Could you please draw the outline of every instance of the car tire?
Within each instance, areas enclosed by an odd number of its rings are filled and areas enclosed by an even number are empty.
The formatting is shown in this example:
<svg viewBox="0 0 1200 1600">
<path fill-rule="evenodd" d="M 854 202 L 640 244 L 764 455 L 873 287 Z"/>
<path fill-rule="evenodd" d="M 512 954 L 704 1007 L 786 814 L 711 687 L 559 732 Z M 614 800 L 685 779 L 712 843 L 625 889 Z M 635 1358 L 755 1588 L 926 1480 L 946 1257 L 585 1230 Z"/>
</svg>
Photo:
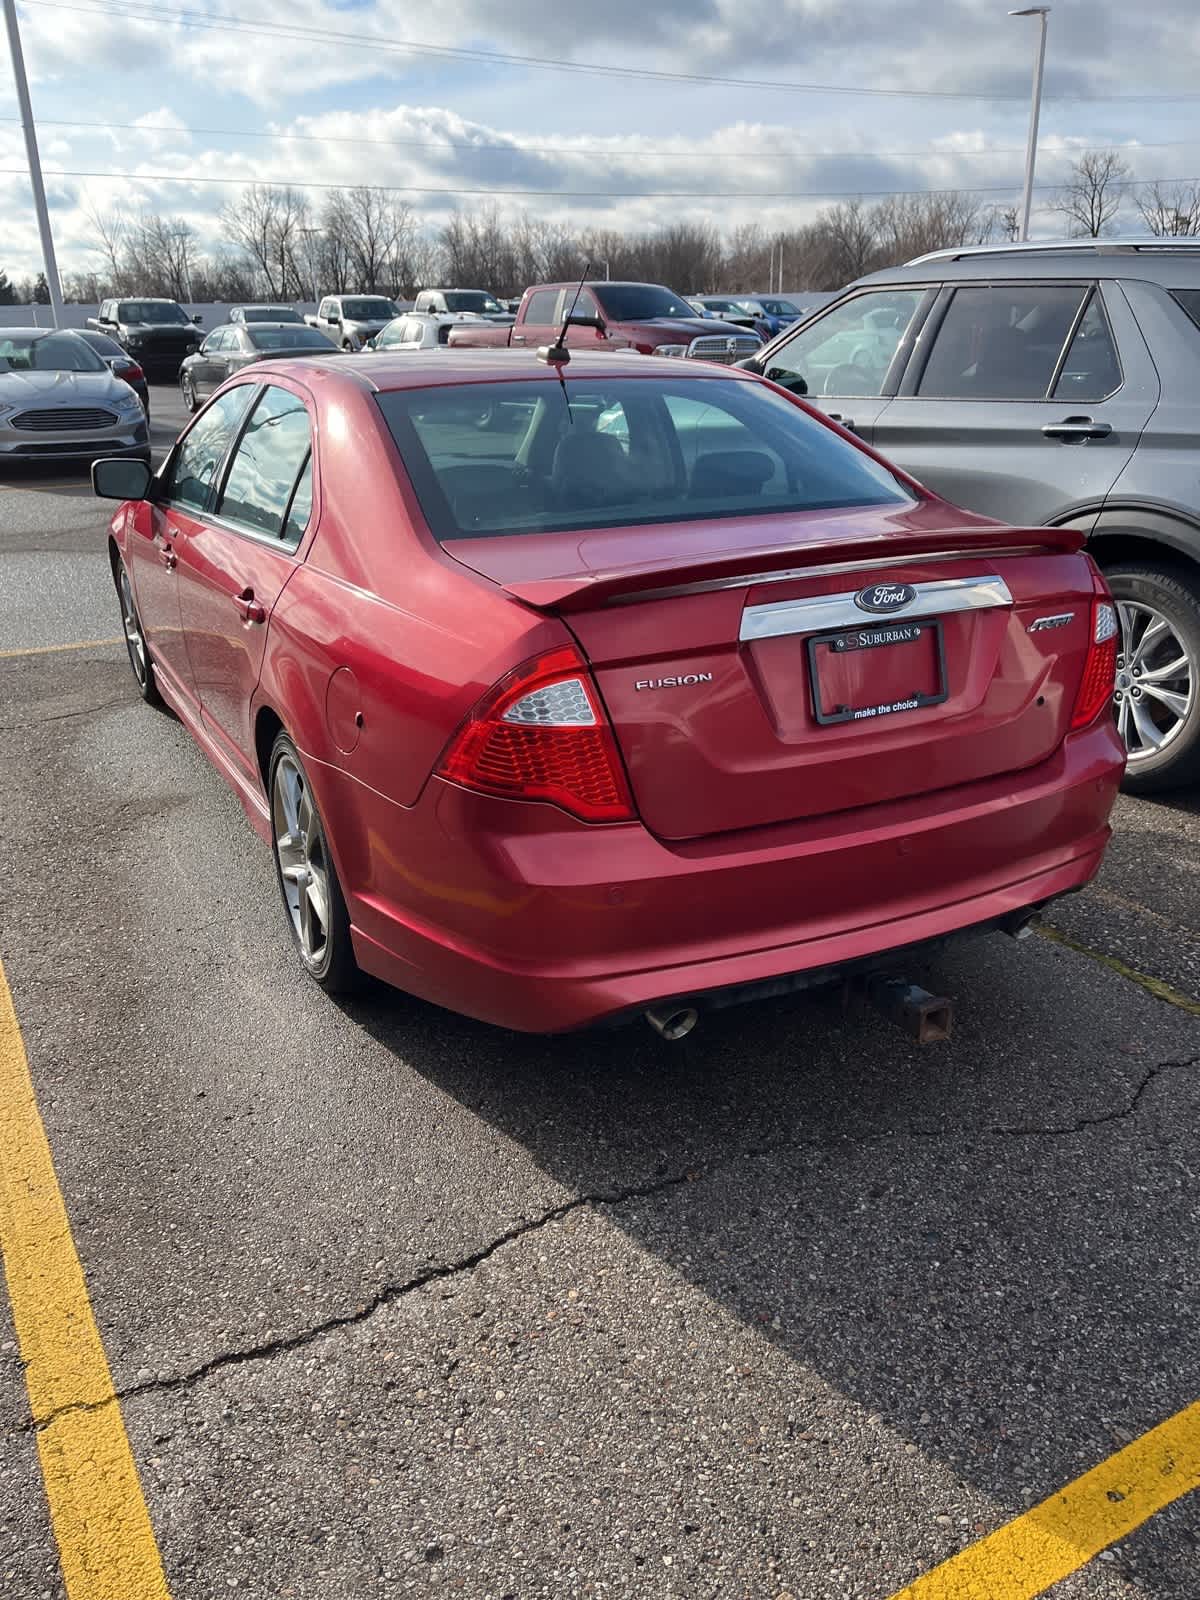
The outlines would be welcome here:
<svg viewBox="0 0 1200 1600">
<path fill-rule="evenodd" d="M 1104 570 L 1118 607 L 1122 633 L 1115 703 L 1118 724 L 1130 753 L 1124 786 L 1127 792 L 1148 795 L 1200 782 L 1200 577 L 1183 567 L 1120 562 Z"/>
<path fill-rule="evenodd" d="M 280 731 L 272 748 L 269 766 L 268 798 L 271 820 L 271 834 L 277 881 L 292 937 L 307 973 L 329 994 L 348 994 L 361 985 L 361 975 L 353 954 L 348 914 L 324 827 L 301 757 L 289 735 Z"/>
<path fill-rule="evenodd" d="M 164 703 L 157 687 L 154 666 L 143 631 L 127 570 L 123 561 L 118 556 L 114 562 L 113 574 L 122 615 L 123 628 L 131 669 L 140 695 L 147 704 L 158 707 Z"/>
<path fill-rule="evenodd" d="M 181 372 L 180 379 L 180 386 L 184 404 L 187 411 L 192 414 L 198 409 L 198 398 L 195 391 L 194 383 L 189 374 Z"/>
</svg>

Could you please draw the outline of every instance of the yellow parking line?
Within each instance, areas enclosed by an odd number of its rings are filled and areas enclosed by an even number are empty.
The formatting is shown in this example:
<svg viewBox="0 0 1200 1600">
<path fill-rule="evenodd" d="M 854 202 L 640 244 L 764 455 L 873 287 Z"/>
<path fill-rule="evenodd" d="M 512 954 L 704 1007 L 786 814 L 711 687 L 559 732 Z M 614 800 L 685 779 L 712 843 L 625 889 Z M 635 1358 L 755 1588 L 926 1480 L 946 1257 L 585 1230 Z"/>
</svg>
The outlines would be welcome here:
<svg viewBox="0 0 1200 1600">
<path fill-rule="evenodd" d="M 0 650 L 0 659 L 10 659 L 109 646 L 125 642 L 122 636 L 115 636 L 106 638 L 35 647 L 29 647 L 5 650 Z"/>
<path fill-rule="evenodd" d="M 0 1246 L 34 1424 L 50 1516 L 69 1600 L 169 1600 L 165 1577 L 85 1283 L 36 1100 L 11 995 L 0 966 Z"/>
<path fill-rule="evenodd" d="M 1100 1552 L 1133 1532 L 1155 1513 L 1200 1485 L 1200 1405 L 1199 1401 L 1176 1414 L 1019 1517 L 959 1553 L 893 1596 L 891 1600 L 1031 1600 L 1079 1569 Z"/>
</svg>

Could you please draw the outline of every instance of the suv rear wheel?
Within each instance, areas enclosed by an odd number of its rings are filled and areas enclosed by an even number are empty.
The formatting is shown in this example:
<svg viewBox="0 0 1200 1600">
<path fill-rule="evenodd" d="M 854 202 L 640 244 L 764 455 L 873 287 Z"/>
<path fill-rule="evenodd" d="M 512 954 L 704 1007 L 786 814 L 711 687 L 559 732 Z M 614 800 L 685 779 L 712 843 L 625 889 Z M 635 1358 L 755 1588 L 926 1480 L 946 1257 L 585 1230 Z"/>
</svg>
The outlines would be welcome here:
<svg viewBox="0 0 1200 1600">
<path fill-rule="evenodd" d="M 1200 579 L 1186 569 L 1129 563 L 1109 567 L 1104 573 L 1117 601 L 1121 630 L 1115 698 L 1116 722 L 1130 754 L 1124 788 L 1131 793 L 1153 793 L 1200 781 Z"/>
</svg>

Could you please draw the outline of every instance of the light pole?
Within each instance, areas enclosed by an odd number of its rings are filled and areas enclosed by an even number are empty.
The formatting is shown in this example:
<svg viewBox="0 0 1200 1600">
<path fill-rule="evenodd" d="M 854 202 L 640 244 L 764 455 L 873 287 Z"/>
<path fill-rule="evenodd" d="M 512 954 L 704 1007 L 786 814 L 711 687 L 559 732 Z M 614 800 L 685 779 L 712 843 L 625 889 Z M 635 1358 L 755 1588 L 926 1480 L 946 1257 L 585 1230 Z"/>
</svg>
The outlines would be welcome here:
<svg viewBox="0 0 1200 1600">
<path fill-rule="evenodd" d="M 304 227 L 299 230 L 307 241 L 308 262 L 314 293 L 314 316 L 319 306 L 320 300 L 312 239 L 322 231 L 312 226 Z"/>
<path fill-rule="evenodd" d="M 1048 19 L 1051 6 L 1031 6 L 1008 12 L 1012 16 L 1037 16 L 1040 24 L 1039 37 L 1033 80 L 1031 110 L 1026 158 L 1022 216 L 1019 238 L 1022 242 L 1028 239 L 1037 144 Z"/>
<path fill-rule="evenodd" d="M 36 133 L 21 44 L 15 0 L 3 0 L 4 11 L 19 112 L 24 133 L 33 199 L 41 243 L 44 273 L 49 292 L 53 325 L 62 325 L 63 307 L 60 283 L 37 145 Z"/>
</svg>

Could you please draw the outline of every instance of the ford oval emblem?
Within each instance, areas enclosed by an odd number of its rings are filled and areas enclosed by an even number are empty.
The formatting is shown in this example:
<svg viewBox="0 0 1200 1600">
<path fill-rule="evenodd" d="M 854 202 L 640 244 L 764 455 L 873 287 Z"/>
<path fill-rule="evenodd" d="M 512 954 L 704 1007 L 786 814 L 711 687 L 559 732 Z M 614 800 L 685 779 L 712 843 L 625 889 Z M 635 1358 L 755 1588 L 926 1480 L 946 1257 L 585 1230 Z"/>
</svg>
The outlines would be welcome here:
<svg viewBox="0 0 1200 1600">
<path fill-rule="evenodd" d="M 854 604 L 862 610 L 872 613 L 890 613 L 898 610 L 909 604 L 917 598 L 917 592 L 912 585 L 891 583 L 874 585 L 864 589 L 854 596 Z"/>
</svg>

